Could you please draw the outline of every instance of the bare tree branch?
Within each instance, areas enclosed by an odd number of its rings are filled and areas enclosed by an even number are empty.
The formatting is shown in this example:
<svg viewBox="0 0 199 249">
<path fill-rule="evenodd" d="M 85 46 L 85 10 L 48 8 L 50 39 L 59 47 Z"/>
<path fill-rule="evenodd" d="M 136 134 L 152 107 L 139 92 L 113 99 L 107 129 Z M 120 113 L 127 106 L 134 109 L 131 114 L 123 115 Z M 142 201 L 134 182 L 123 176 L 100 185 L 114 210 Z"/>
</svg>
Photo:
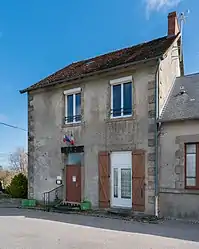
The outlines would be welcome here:
<svg viewBox="0 0 199 249">
<path fill-rule="evenodd" d="M 26 175 L 27 175 L 28 165 L 28 158 L 27 154 L 24 150 L 23 148 L 17 148 L 15 152 L 10 155 L 9 160 L 10 164 L 10 168 L 11 170 L 16 172 L 18 173 L 22 173 Z"/>
</svg>

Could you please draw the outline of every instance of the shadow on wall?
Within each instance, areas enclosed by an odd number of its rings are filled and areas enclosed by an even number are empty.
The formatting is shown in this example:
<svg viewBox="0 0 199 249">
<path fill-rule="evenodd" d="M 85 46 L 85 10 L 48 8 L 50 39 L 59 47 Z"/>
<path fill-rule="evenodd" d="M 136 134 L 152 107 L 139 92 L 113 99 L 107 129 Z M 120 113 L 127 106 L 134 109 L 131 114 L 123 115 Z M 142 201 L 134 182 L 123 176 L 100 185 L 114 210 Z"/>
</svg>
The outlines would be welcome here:
<svg viewBox="0 0 199 249">
<path fill-rule="evenodd" d="M 0 208 L 0 218 L 3 216 L 22 216 L 26 218 L 48 220 L 52 221 L 72 224 L 77 225 L 87 226 L 96 228 L 112 230 L 125 232 L 145 234 L 164 237 L 199 242 L 199 224 L 190 224 L 178 221 L 166 221 L 162 224 L 147 224 L 130 221 L 126 221 L 122 220 L 105 218 L 94 217 L 81 215 L 71 214 L 49 213 L 41 211 L 26 210 L 16 209 L 6 209 Z"/>
</svg>

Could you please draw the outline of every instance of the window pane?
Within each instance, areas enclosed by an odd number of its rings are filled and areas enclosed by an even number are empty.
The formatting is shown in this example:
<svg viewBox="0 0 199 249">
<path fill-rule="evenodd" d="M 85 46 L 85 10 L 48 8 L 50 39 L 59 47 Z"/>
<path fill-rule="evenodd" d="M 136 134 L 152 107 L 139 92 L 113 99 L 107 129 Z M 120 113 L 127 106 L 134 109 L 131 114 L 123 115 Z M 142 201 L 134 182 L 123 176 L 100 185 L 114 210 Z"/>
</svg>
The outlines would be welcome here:
<svg viewBox="0 0 199 249">
<path fill-rule="evenodd" d="M 75 100 L 76 104 L 75 102 L 76 106 L 76 112 L 75 116 L 76 114 L 75 121 L 80 121 L 81 119 L 81 94 L 79 93 L 80 94 L 76 94 L 75 97 L 76 99 Z"/>
<path fill-rule="evenodd" d="M 196 179 L 194 178 L 187 178 L 186 181 L 186 185 L 189 186 L 196 186 Z"/>
<path fill-rule="evenodd" d="M 196 177 L 196 154 L 187 154 L 186 157 L 186 173 L 187 177 Z"/>
<path fill-rule="evenodd" d="M 69 153 L 67 159 L 66 164 L 69 165 L 81 165 L 82 155 L 83 157 L 82 153 Z"/>
<path fill-rule="evenodd" d="M 117 198 L 118 196 L 118 169 L 116 168 L 114 168 L 114 197 Z"/>
<path fill-rule="evenodd" d="M 132 83 L 130 82 L 131 83 L 127 83 L 123 84 L 123 115 L 131 115 L 132 113 Z"/>
<path fill-rule="evenodd" d="M 131 199 L 131 169 L 121 169 L 121 198 L 130 199 Z"/>
<path fill-rule="evenodd" d="M 73 122 L 73 95 L 68 95 L 67 98 L 67 122 Z"/>
<path fill-rule="evenodd" d="M 113 88 L 113 117 L 121 116 L 121 85 L 114 85 Z"/>
<path fill-rule="evenodd" d="M 196 144 L 187 144 L 186 147 L 186 153 L 196 153 Z"/>
</svg>

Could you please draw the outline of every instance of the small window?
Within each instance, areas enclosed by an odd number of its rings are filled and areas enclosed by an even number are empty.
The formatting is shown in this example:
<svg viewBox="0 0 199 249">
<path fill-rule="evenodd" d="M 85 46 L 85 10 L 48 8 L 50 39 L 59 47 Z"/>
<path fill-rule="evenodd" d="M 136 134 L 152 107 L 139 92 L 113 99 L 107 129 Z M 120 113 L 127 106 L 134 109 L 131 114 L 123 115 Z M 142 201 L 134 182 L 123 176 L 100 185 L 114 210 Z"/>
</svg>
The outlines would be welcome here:
<svg viewBox="0 0 199 249">
<path fill-rule="evenodd" d="M 118 168 L 114 168 L 114 198 L 118 198 Z"/>
<path fill-rule="evenodd" d="M 199 144 L 186 144 L 185 147 L 185 184 L 186 188 L 198 188 L 199 190 L 199 162 L 198 158 L 199 154 Z"/>
<path fill-rule="evenodd" d="M 132 194 L 131 193 L 131 184 L 132 178 L 131 173 L 131 169 L 129 169 L 123 168 L 125 169 L 121 169 L 121 198 L 127 199 L 131 199 Z"/>
<path fill-rule="evenodd" d="M 67 91 L 64 92 L 65 96 L 65 123 L 77 123 L 81 121 L 81 95 L 79 87 L 78 89 L 74 89 Z"/>
<path fill-rule="evenodd" d="M 131 116 L 132 114 L 132 80 L 130 81 L 126 78 L 130 78 L 125 76 L 124 81 L 126 80 L 126 82 L 119 82 L 123 80 L 122 79 L 118 79 L 119 84 L 117 81 L 113 80 L 113 83 L 111 83 L 111 89 L 112 87 L 111 94 L 111 116 L 112 118 L 121 117 Z"/>
<path fill-rule="evenodd" d="M 68 165 L 81 165 L 82 163 L 83 154 L 81 153 L 69 153 L 67 158 L 66 163 Z"/>
</svg>

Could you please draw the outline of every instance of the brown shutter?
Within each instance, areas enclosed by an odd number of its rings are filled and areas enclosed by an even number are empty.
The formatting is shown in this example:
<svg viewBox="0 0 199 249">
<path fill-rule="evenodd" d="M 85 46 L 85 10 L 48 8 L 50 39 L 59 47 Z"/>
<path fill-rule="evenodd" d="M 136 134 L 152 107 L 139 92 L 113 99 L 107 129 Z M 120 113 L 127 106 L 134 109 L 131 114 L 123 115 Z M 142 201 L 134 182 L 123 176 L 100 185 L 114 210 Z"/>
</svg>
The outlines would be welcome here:
<svg viewBox="0 0 199 249">
<path fill-rule="evenodd" d="M 145 152 L 142 150 L 137 150 L 132 153 L 132 201 L 133 211 L 135 211 L 144 212 L 145 210 Z"/>
<path fill-rule="evenodd" d="M 110 205 L 110 181 L 109 176 L 110 178 L 110 160 L 109 153 L 107 152 L 99 152 L 98 158 L 99 176 L 99 207 L 102 208 L 108 208 Z"/>
</svg>

